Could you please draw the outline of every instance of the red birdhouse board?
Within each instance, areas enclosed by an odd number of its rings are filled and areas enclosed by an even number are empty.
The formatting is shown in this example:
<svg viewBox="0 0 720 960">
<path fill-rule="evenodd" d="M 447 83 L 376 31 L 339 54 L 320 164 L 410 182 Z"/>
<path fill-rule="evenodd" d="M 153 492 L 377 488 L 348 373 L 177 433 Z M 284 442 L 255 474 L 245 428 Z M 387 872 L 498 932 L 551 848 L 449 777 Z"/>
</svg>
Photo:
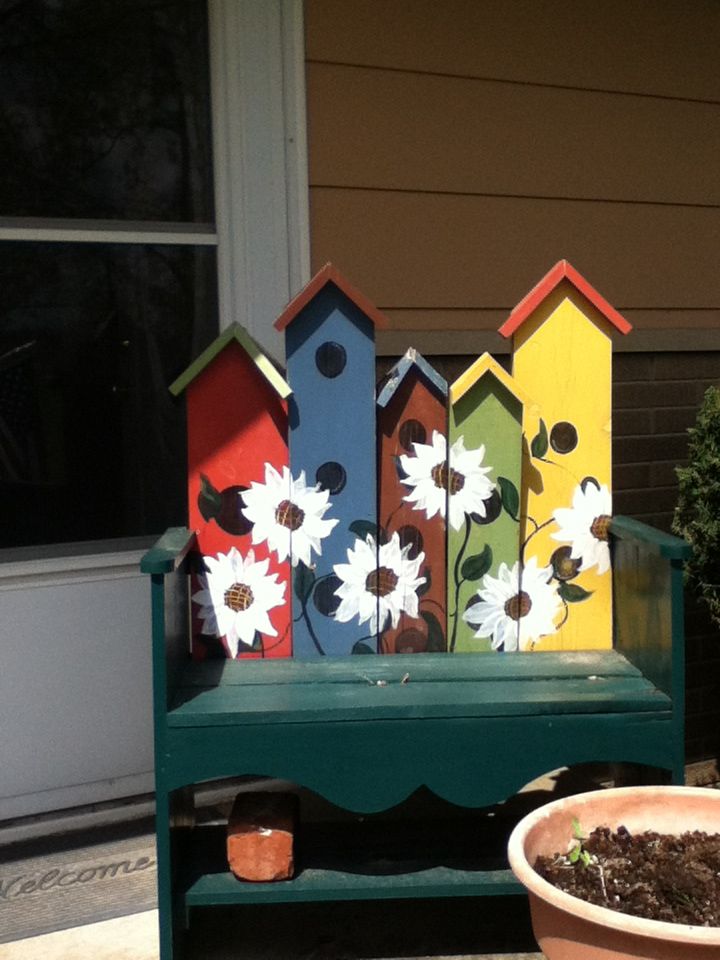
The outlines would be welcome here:
<svg viewBox="0 0 720 960">
<path fill-rule="evenodd" d="M 254 495 L 253 508 L 269 499 L 264 494 L 271 487 L 280 501 L 289 501 L 287 429 L 287 397 L 291 391 L 270 360 L 242 328 L 235 325 L 227 329 L 170 388 L 173 393 L 186 392 L 188 451 L 188 527 L 195 531 L 203 568 L 192 576 L 193 657 L 241 658 L 286 657 L 292 654 L 289 593 L 291 580 L 289 559 L 249 505 Z"/>
<path fill-rule="evenodd" d="M 433 507 L 424 496 L 421 507 L 411 482 L 414 475 L 413 468 L 434 445 L 444 445 L 447 428 L 447 383 L 415 350 L 410 349 L 390 372 L 377 398 L 378 430 L 379 523 L 387 540 L 398 535 L 400 547 L 407 550 L 408 560 L 415 560 L 422 555 L 419 572 L 424 579 L 411 603 L 404 603 L 397 626 L 390 625 L 380 636 L 379 653 L 441 652 L 447 650 L 446 613 L 446 568 L 447 544 L 444 499 Z"/>
</svg>

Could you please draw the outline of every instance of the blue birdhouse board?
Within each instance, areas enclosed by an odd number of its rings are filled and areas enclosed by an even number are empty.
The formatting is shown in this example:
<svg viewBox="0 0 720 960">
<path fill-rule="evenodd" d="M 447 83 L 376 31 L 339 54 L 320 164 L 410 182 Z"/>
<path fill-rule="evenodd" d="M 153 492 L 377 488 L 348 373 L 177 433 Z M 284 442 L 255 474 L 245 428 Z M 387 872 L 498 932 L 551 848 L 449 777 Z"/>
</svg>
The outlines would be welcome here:
<svg viewBox="0 0 720 960">
<path fill-rule="evenodd" d="M 386 605 L 378 575 L 378 549 L 375 402 L 375 328 L 387 325 L 384 316 L 329 263 L 303 289 L 276 321 L 276 328 L 285 332 L 287 378 L 293 392 L 289 405 L 289 446 L 295 504 L 303 497 L 303 542 L 292 549 L 293 583 L 293 652 L 296 657 L 377 652 L 377 637 Z"/>
</svg>

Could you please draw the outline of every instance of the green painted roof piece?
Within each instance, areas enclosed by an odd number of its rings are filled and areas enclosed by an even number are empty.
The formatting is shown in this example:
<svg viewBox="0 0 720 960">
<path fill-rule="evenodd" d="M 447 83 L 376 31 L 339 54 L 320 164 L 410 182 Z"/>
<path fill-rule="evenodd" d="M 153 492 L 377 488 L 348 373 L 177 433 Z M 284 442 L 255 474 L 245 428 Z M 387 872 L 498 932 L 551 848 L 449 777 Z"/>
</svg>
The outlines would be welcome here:
<svg viewBox="0 0 720 960">
<path fill-rule="evenodd" d="M 287 398 L 292 392 L 291 388 L 276 368 L 273 362 L 263 351 L 256 341 L 239 324 L 235 323 L 225 329 L 186 369 L 168 388 L 175 397 L 179 395 L 213 360 L 227 345 L 233 339 L 240 345 L 281 398 Z"/>
</svg>

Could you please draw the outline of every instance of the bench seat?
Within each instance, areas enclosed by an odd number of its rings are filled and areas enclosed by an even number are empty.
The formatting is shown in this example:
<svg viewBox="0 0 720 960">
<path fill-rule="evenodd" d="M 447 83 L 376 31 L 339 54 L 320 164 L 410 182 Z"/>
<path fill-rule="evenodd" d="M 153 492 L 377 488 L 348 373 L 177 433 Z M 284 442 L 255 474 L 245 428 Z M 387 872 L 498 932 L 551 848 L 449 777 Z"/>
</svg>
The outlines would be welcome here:
<svg viewBox="0 0 720 960">
<path fill-rule="evenodd" d="M 317 723 L 438 718 L 470 718 L 599 712 L 620 713 L 671 710 L 671 699 L 656 688 L 622 654 L 612 651 L 523 654 L 448 657 L 444 654 L 399 655 L 391 658 L 344 657 L 325 661 L 220 661 L 186 666 L 174 693 L 167 719 L 169 727 L 263 724 Z"/>
</svg>

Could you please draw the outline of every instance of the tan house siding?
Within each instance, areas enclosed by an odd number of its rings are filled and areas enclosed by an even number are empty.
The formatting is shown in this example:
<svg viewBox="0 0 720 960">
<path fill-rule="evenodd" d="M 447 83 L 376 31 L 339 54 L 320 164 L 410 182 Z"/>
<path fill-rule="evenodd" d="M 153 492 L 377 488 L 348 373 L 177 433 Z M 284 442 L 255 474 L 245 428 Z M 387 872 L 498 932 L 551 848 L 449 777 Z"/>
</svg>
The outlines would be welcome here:
<svg viewBox="0 0 720 960">
<path fill-rule="evenodd" d="M 560 258 L 567 258 L 639 329 L 713 329 L 720 318 L 720 213 L 720 73 L 717 69 L 720 5 L 714 2 L 654 3 L 620 0 L 599 5 L 592 0 L 529 2 L 470 0 L 383 2 L 364 0 L 306 0 L 306 23 L 312 267 L 331 259 L 387 313 L 395 330 L 411 333 L 418 348 L 433 350 L 432 331 L 465 331 L 453 352 L 468 351 L 468 331 L 494 331 L 517 300 Z"/>
</svg>

